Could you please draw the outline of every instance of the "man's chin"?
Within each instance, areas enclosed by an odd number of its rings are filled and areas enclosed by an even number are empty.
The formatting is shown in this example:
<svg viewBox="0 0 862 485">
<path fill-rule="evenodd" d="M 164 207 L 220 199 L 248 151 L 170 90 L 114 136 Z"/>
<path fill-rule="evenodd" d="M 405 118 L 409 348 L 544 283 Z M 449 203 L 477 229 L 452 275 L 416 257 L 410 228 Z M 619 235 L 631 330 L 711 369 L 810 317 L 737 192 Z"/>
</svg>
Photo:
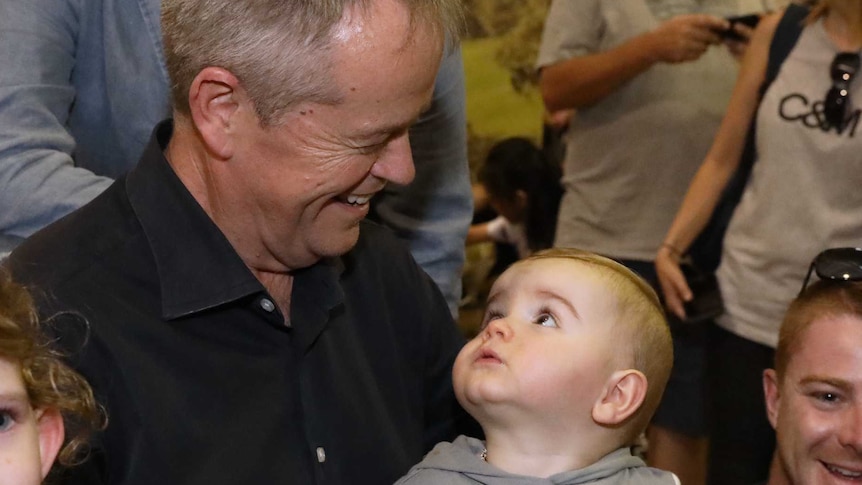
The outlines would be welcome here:
<svg viewBox="0 0 862 485">
<path fill-rule="evenodd" d="M 358 221 L 356 225 L 341 232 L 337 235 L 321 242 L 318 246 L 317 254 L 322 258 L 332 258 L 341 256 L 347 253 L 355 247 L 358 241 L 360 228 Z"/>
</svg>

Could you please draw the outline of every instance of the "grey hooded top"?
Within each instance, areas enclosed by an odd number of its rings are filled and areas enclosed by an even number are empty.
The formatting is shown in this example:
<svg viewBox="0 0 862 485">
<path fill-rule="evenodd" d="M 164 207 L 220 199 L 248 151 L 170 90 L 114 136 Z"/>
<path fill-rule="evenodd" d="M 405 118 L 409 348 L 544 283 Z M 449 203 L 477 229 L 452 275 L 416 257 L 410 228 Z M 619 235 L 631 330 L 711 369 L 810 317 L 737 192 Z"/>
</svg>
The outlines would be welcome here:
<svg viewBox="0 0 862 485">
<path fill-rule="evenodd" d="M 669 472 L 647 467 L 641 459 L 633 456 L 628 448 L 621 448 L 605 456 L 597 462 L 582 469 L 559 473 L 546 478 L 532 477 L 508 473 L 482 460 L 480 456 L 484 448 L 484 443 L 477 439 L 460 435 L 453 443 L 445 442 L 440 443 L 403 477 L 395 485 L 458 485 L 467 484 L 506 485 L 571 485 L 580 484 L 613 485 L 629 484 L 642 485 L 680 485 L 676 476 Z"/>
</svg>

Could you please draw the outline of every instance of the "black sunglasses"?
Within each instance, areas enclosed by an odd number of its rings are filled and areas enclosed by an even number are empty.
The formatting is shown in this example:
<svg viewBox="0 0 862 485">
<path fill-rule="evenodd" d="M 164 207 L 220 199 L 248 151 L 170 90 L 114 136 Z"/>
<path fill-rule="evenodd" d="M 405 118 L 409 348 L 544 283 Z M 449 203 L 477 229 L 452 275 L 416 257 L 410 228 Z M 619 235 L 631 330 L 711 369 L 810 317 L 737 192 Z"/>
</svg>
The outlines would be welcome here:
<svg viewBox="0 0 862 485">
<path fill-rule="evenodd" d="M 849 85 L 860 67 L 860 54 L 851 52 L 840 52 L 835 57 L 831 65 L 830 70 L 833 86 L 828 90 L 824 103 L 824 115 L 830 127 L 836 127 L 840 130 L 844 129 L 845 117 L 849 100 Z"/>
<path fill-rule="evenodd" d="M 862 248 L 848 248 L 833 248 L 825 250 L 816 256 L 810 266 L 799 294 L 801 295 L 807 286 L 812 272 L 815 272 L 820 279 L 836 281 L 862 281 Z"/>
</svg>

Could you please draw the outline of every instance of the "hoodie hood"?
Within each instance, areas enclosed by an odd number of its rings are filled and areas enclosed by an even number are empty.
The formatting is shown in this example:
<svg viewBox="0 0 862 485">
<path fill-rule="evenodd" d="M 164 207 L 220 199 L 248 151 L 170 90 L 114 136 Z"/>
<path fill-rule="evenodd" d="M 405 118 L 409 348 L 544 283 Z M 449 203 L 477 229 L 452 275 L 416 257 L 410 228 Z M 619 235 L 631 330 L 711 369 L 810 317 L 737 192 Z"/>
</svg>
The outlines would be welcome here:
<svg viewBox="0 0 862 485">
<path fill-rule="evenodd" d="M 459 475 L 464 478 L 463 483 L 475 483 L 491 485 L 530 485 L 623 484 L 662 484 L 671 485 L 679 482 L 670 473 L 646 467 L 642 460 L 632 455 L 628 448 L 623 448 L 610 453 L 594 464 L 581 469 L 557 474 L 546 478 L 530 477 L 508 473 L 480 459 L 485 444 L 478 439 L 460 436 L 455 441 L 440 443 L 398 483 L 412 484 L 433 483 L 424 481 L 420 477 L 440 477 L 432 482 L 436 484 L 460 483 L 453 475 Z M 444 475 L 449 475 L 451 480 L 442 479 Z"/>
</svg>

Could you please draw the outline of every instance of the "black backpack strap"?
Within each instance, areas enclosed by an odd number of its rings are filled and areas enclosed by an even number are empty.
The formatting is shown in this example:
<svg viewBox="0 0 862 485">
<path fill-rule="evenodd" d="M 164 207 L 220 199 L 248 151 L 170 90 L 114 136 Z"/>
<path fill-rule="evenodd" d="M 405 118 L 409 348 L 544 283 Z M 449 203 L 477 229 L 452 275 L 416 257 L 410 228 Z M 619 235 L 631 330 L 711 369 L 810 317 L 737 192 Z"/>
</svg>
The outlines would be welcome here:
<svg viewBox="0 0 862 485">
<path fill-rule="evenodd" d="M 763 84 L 761 88 L 761 95 L 775 79 L 782 64 L 796 44 L 804 26 L 803 22 L 810 12 L 810 8 L 802 5 L 791 3 L 786 9 L 775 31 L 770 47 L 766 73 Z"/>
<path fill-rule="evenodd" d="M 689 253 L 695 265 L 705 271 L 714 271 L 719 265 L 724 235 L 733 213 L 741 198 L 757 156 L 755 140 L 756 110 L 749 126 L 739 165 L 723 191 L 720 199 L 707 225 L 692 244 Z M 809 7 L 791 3 L 786 9 L 775 31 L 770 47 L 765 77 L 759 91 L 760 99 L 775 79 L 782 64 L 796 44 L 804 26 L 803 22 L 810 12 Z"/>
</svg>

